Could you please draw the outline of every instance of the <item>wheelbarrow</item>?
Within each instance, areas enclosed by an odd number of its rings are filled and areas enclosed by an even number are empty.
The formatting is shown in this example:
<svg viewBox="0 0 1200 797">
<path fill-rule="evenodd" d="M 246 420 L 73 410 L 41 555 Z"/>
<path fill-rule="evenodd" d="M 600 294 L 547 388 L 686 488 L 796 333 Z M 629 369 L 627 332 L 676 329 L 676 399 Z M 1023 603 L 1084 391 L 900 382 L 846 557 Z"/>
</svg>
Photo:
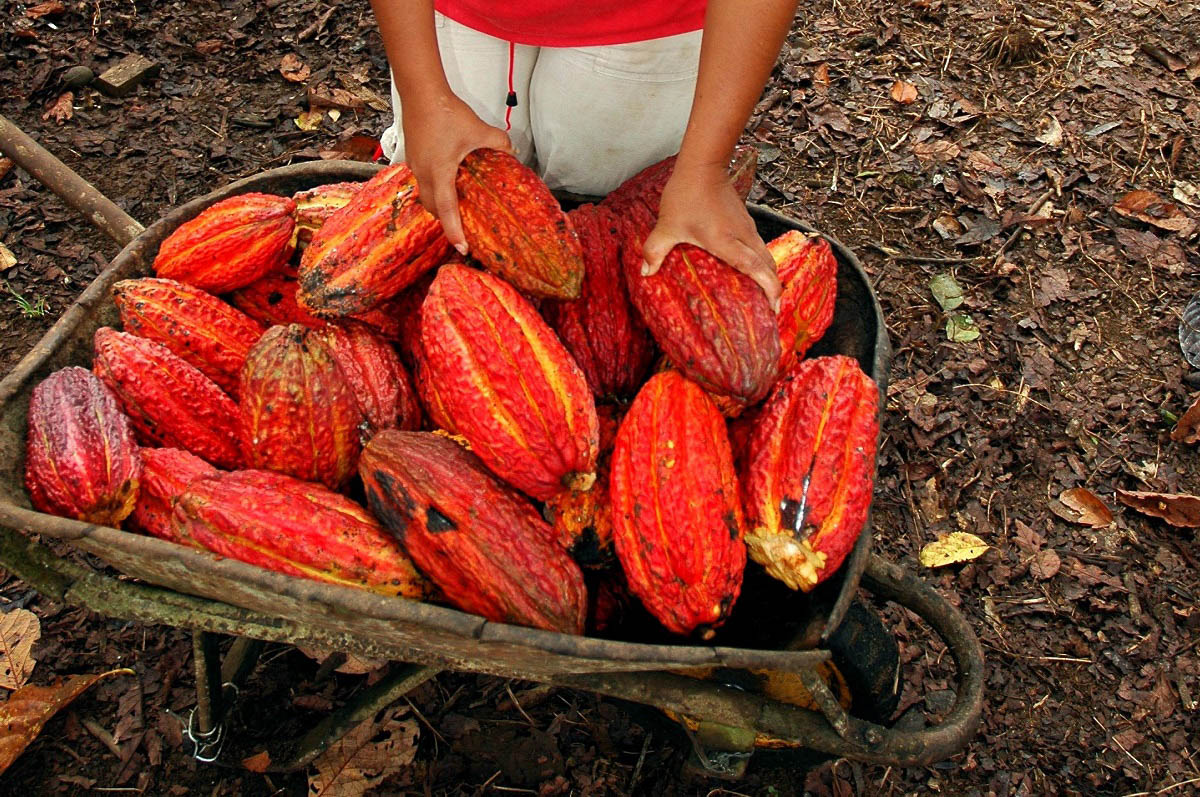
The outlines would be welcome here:
<svg viewBox="0 0 1200 797">
<path fill-rule="evenodd" d="M 194 630 L 197 703 L 184 729 L 196 758 L 212 762 L 221 752 L 229 703 L 267 640 L 397 662 L 387 676 L 300 738 L 270 745 L 271 770 L 288 771 L 305 766 L 346 731 L 444 669 L 541 682 L 648 706 L 677 722 L 692 742 L 691 766 L 707 775 L 737 777 L 754 751 L 764 748 L 900 766 L 924 765 L 959 752 L 977 728 L 982 704 L 984 665 L 981 647 L 965 618 L 925 582 L 871 552 L 870 522 L 838 574 L 807 595 L 751 574 L 734 615 L 710 645 L 648 637 L 610 638 L 575 636 L 492 622 L 454 609 L 291 577 L 161 540 L 32 511 L 23 486 L 24 435 L 30 390 L 51 371 L 70 365 L 90 366 L 94 330 L 118 322 L 110 290 L 117 280 L 148 275 L 159 244 L 178 226 L 221 198 L 252 191 L 289 195 L 328 182 L 366 180 L 379 166 L 345 161 L 299 163 L 242 179 L 175 209 L 145 229 L 1 116 L 0 149 L 124 248 L 0 384 L 0 564 L 47 596 L 103 615 Z M 939 724 L 916 730 L 891 729 L 887 722 L 896 708 L 900 679 L 898 647 L 875 614 L 856 599 L 860 586 L 919 615 L 947 645 L 958 671 L 954 706 Z M 837 300 L 833 322 L 814 353 L 853 356 L 886 394 L 890 348 L 877 298 L 856 256 L 828 235 L 838 261 Z M 805 225 L 764 207 L 749 206 L 764 240 Z M 63 541 L 108 565 L 88 566 L 81 557 L 59 557 L 42 540 Z M 237 638 L 220 657 L 220 634 Z"/>
</svg>

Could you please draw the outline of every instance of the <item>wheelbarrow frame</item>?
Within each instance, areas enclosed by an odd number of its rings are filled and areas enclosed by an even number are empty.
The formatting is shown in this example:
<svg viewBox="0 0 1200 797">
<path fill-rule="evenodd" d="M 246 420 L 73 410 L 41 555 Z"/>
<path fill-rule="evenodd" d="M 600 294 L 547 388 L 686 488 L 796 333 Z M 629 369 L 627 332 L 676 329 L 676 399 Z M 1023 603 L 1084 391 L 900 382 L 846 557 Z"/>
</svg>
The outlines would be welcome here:
<svg viewBox="0 0 1200 797">
<path fill-rule="evenodd" d="M 836 596 L 814 645 L 837 628 L 862 576 L 871 592 L 917 611 L 946 642 L 958 666 L 960 682 L 955 705 L 941 725 L 921 731 L 895 731 L 848 716 L 814 669 L 831 656 L 827 649 L 765 650 L 716 646 L 642 644 L 567 635 L 493 622 L 448 608 L 290 577 L 160 540 L 30 510 L 22 485 L 25 417 L 31 387 L 51 371 L 70 364 L 90 364 L 92 332 L 118 320 L 109 289 L 119 279 L 147 275 L 159 243 L 183 220 L 223 197 L 257 189 L 286 194 L 327 182 L 367 179 L 379 167 L 344 161 L 296 164 L 241 180 L 176 209 L 140 234 L 138 224 L 106 201 L 87 195 L 91 187 L 0 117 L 0 147 L 51 188 L 71 180 L 72 203 L 125 248 L 0 384 L 0 563 L 49 597 L 109 616 L 195 629 L 198 713 L 187 729 L 199 755 L 219 749 L 224 687 L 246 675 L 264 639 L 408 663 L 290 747 L 271 756 L 281 770 L 302 765 L 355 723 L 444 668 L 538 681 L 651 705 L 677 715 L 696 718 L 708 728 L 733 728 L 757 744 L 798 746 L 859 760 L 908 765 L 940 760 L 960 749 L 977 725 L 982 702 L 983 660 L 979 644 L 962 616 L 921 581 L 869 553 L 869 527 L 830 588 Z M 799 672 L 822 711 L 811 711 L 677 673 L 712 666 Z M 885 391 L 890 348 L 881 321 L 867 345 L 836 320 L 820 349 L 856 355 Z M 858 305 L 838 311 L 882 316 L 866 275 L 852 253 L 831 237 L 839 262 L 839 296 Z M 118 574 L 58 557 L 33 535 L 65 541 L 109 564 Z M 778 231 L 800 224 L 765 208 L 750 207 L 761 228 Z M 222 666 L 217 660 L 215 632 L 239 637 Z"/>
</svg>

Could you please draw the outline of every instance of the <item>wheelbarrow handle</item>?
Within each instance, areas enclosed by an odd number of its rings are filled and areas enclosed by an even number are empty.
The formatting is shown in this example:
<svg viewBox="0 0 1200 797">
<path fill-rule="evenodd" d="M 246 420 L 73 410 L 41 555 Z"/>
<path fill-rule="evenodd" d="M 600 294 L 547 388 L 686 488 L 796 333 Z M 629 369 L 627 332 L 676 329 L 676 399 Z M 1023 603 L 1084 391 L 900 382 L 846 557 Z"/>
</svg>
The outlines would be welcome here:
<svg viewBox="0 0 1200 797">
<path fill-rule="evenodd" d="M 925 765 L 945 759 L 960 751 L 978 728 L 982 708 L 984 673 L 982 649 L 966 618 L 924 581 L 872 553 L 862 578 L 865 588 L 916 613 L 945 641 L 956 663 L 959 677 L 955 704 L 943 721 L 933 727 L 912 731 L 891 729 L 849 716 L 843 729 L 835 729 L 821 713 L 709 682 L 668 673 L 627 673 L 572 675 L 553 678 L 553 683 L 654 706 L 672 713 L 753 731 L 766 746 L 776 746 L 772 740 L 781 740 L 789 747 L 802 747 L 859 761 L 901 766 Z"/>
<path fill-rule="evenodd" d="M 0 114 L 0 152 L 11 159 L 119 245 L 123 247 L 144 230 L 142 225 L 7 119 Z"/>
</svg>

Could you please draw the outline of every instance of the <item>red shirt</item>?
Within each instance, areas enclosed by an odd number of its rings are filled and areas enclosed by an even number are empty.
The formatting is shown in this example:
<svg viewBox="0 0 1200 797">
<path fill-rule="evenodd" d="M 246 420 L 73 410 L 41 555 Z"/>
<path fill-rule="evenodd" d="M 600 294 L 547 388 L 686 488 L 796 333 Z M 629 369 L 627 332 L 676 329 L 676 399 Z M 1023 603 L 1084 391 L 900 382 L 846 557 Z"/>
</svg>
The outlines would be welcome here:
<svg viewBox="0 0 1200 797">
<path fill-rule="evenodd" d="M 629 43 L 695 31 L 703 27 L 706 0 L 507 0 L 435 0 L 436 9 L 449 18 L 478 31 L 507 41 L 534 46 L 569 47 Z"/>
</svg>

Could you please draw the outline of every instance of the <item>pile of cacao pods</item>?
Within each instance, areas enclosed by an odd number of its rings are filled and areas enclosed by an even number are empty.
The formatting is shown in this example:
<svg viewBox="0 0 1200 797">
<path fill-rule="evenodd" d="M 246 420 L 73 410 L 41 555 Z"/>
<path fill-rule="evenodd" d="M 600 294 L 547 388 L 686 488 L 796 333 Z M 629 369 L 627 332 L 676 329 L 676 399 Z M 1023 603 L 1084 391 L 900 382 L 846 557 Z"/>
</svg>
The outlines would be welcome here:
<svg viewBox="0 0 1200 797">
<path fill-rule="evenodd" d="M 652 277 L 641 274 L 643 242 L 654 226 L 673 158 L 646 168 L 601 201 L 566 211 L 534 173 L 507 154 L 479 149 L 464 159 L 456 183 L 470 260 L 457 254 L 417 198 L 417 181 L 404 163 L 385 167 L 367 182 L 323 185 L 291 197 L 250 193 L 219 201 L 176 229 L 160 246 L 151 277 L 118 281 L 113 292 L 124 331 L 103 327 L 95 333 L 93 369 L 66 367 L 35 386 L 28 410 L 26 484 L 37 510 L 145 533 L 291 575 L 450 605 L 494 620 L 571 633 L 602 629 L 613 601 L 632 594 L 671 633 L 709 638 L 733 610 L 747 566 L 760 567 L 795 590 L 808 591 L 838 569 L 864 526 L 870 500 L 877 431 L 877 388 L 855 361 L 843 356 L 804 358 L 833 319 L 836 261 L 825 239 L 792 231 L 768 243 L 785 289 L 778 315 L 752 280 L 697 247 L 680 244 Z M 754 175 L 753 149 L 745 148 L 730 165 L 731 179 L 744 198 Z"/>
</svg>

